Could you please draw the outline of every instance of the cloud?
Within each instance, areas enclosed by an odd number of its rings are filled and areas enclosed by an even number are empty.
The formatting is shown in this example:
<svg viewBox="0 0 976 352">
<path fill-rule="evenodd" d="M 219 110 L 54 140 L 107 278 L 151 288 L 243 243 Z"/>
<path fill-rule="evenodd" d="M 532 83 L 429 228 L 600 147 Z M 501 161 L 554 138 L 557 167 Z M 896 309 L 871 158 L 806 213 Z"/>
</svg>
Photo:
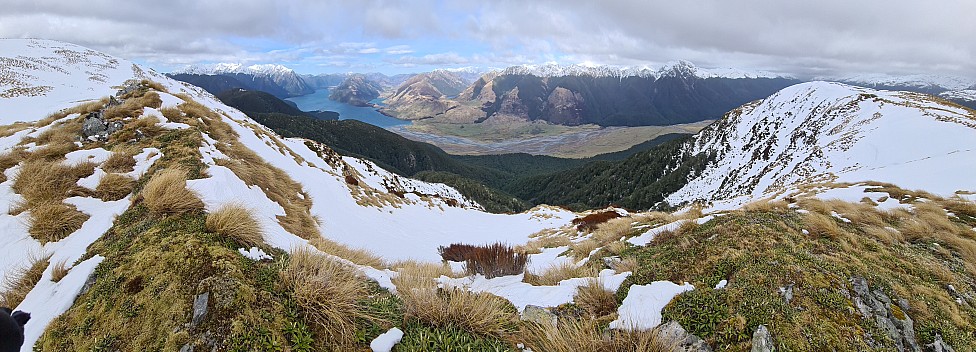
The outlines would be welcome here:
<svg viewBox="0 0 976 352">
<path fill-rule="evenodd" d="M 941 73 L 976 76 L 976 23 L 969 14 L 976 13 L 976 2 L 967 0 L 943 0 L 936 4 L 911 0 L 824 0 L 812 2 L 765 0 L 675 2 L 663 0 L 619 0 L 594 2 L 586 0 L 410 1 L 378 0 L 300 0 L 283 2 L 267 0 L 177 0 L 162 2 L 145 0 L 68 2 L 53 0 L 7 0 L 0 16 L 0 37 L 35 37 L 65 40 L 127 58 L 163 65 L 201 61 L 288 60 L 312 66 L 329 61 L 362 66 L 464 64 L 493 65 L 561 60 L 572 60 L 614 64 L 658 64 L 677 59 L 686 59 L 706 67 L 733 67 L 771 70 L 812 76 L 860 72 L 907 73 Z M 313 60 L 328 55 L 359 55 L 355 58 Z"/>
</svg>

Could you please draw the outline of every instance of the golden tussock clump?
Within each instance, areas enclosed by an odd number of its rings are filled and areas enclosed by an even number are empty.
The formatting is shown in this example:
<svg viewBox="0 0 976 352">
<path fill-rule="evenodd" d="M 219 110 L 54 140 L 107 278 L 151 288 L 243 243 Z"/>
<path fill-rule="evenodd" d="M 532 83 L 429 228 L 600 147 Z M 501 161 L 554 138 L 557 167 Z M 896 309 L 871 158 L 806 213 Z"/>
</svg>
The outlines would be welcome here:
<svg viewBox="0 0 976 352">
<path fill-rule="evenodd" d="M 631 332 L 612 330 L 604 334 L 600 326 L 599 321 L 591 319 L 563 319 L 556 325 L 531 323 L 526 325 L 520 336 L 526 347 L 534 351 L 563 352 L 579 352 L 628 351 L 655 352 L 674 351 L 678 350 L 677 342 L 662 338 L 656 330 Z"/>
<path fill-rule="evenodd" d="M 197 194 L 193 191 L 186 188 L 187 172 L 179 169 L 167 169 L 158 172 L 148 181 L 142 191 L 142 195 L 146 206 L 152 211 L 156 213 L 169 215 L 185 213 L 195 211 L 203 211 L 204 205 Z"/>
<path fill-rule="evenodd" d="M 352 345 L 356 339 L 356 319 L 373 319 L 359 303 L 367 293 L 365 282 L 355 274 L 352 268 L 335 260 L 306 248 L 292 250 L 287 266 L 281 274 L 281 279 L 286 286 L 293 291 L 295 302 L 300 308 L 317 335 L 325 339 L 332 345 Z"/>
<path fill-rule="evenodd" d="M 52 265 L 52 275 L 51 280 L 58 283 L 62 279 L 68 274 L 70 269 L 67 266 L 67 259 L 62 259 Z"/>
<path fill-rule="evenodd" d="M 109 158 L 102 164 L 102 169 L 107 172 L 122 173 L 131 172 L 136 164 L 136 162 L 133 156 L 136 155 L 135 150 L 127 149 L 121 149 L 118 147 L 115 148 L 120 150 L 113 152 Z"/>
<path fill-rule="evenodd" d="M 540 273 L 534 273 L 526 271 L 523 277 L 523 282 L 538 286 L 551 286 L 558 285 L 560 281 L 572 278 L 580 277 L 595 276 L 595 271 L 588 266 L 577 267 L 573 262 L 561 262 L 549 266 Z"/>
<path fill-rule="evenodd" d="M 28 262 L 26 266 L 18 267 L 8 271 L 0 286 L 0 306 L 9 307 L 15 307 L 19 305 L 30 291 L 42 277 L 44 271 L 49 264 L 49 256 L 40 256 L 32 254 L 28 256 Z"/>
<path fill-rule="evenodd" d="M 588 314 L 595 318 L 601 317 L 613 314 L 617 311 L 618 306 L 615 292 L 605 289 L 602 283 L 596 279 L 590 279 L 586 285 L 579 286 L 573 301 Z"/>
<path fill-rule="evenodd" d="M 98 197 L 105 201 L 114 201 L 122 199 L 131 193 L 135 185 L 135 180 L 125 175 L 114 173 L 103 176 L 95 190 Z"/>
<path fill-rule="evenodd" d="M 263 243 L 263 231 L 260 224 L 253 215 L 253 211 L 239 204 L 226 204 L 216 211 L 207 215 L 205 223 L 207 230 L 232 238 L 236 241 L 247 246 L 255 246 Z"/>
<path fill-rule="evenodd" d="M 36 205 L 30 209 L 30 215 L 28 232 L 33 237 L 43 243 L 60 241 L 79 229 L 91 217 L 81 212 L 74 206 L 59 202 Z"/>
</svg>

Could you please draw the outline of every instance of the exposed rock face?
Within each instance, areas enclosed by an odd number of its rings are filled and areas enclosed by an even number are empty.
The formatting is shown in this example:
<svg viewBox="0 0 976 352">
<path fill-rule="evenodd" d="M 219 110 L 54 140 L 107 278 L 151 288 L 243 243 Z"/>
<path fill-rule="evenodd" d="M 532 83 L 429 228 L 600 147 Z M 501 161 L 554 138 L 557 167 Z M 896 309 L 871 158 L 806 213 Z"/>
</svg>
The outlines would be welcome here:
<svg viewBox="0 0 976 352">
<path fill-rule="evenodd" d="M 710 352 L 712 351 L 709 345 L 702 339 L 694 335 L 689 333 L 678 323 L 674 321 L 671 321 L 658 327 L 658 334 L 662 341 L 673 341 L 677 346 L 676 351 L 695 352 Z"/>
<path fill-rule="evenodd" d="M 773 343 L 772 338 L 768 330 L 765 325 L 760 325 L 754 333 L 752 341 L 752 345 L 751 352 L 771 352 L 775 351 L 775 347 Z"/>
<path fill-rule="evenodd" d="M 336 101 L 358 106 L 373 106 L 368 102 L 379 97 L 381 89 L 382 89 L 378 83 L 368 79 L 365 75 L 355 74 L 348 77 L 330 93 L 329 99 Z"/>
<path fill-rule="evenodd" d="M 938 352 L 955 352 L 955 350 L 950 346 L 943 341 L 941 334 L 936 334 L 934 342 L 925 346 L 925 351 Z"/>
<path fill-rule="evenodd" d="M 913 321 L 906 313 L 910 308 L 905 300 L 899 300 L 897 306 L 885 293 L 876 289 L 872 291 L 865 277 L 851 277 L 851 285 L 854 292 L 852 299 L 860 315 L 866 319 L 873 319 L 879 328 L 887 334 L 899 351 L 921 351 L 920 347 L 916 340 Z"/>
<path fill-rule="evenodd" d="M 204 293 L 197 295 L 194 300 L 193 307 L 193 313 L 190 325 L 191 329 L 199 325 L 205 319 L 208 312 L 208 307 L 210 295 L 209 291 Z"/>
<path fill-rule="evenodd" d="M 573 125 L 578 125 L 583 123 L 583 112 L 584 102 L 581 93 L 574 92 L 562 87 L 556 87 L 548 97 L 543 115 L 543 119 L 556 124 Z"/>
</svg>

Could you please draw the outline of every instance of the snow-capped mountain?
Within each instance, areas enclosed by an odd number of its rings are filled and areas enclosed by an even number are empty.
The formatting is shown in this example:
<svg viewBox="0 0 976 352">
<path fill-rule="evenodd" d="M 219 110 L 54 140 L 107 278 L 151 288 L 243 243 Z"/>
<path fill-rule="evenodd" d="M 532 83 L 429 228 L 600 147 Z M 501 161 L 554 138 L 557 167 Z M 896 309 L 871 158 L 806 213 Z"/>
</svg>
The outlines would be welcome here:
<svg viewBox="0 0 976 352">
<path fill-rule="evenodd" d="M 219 63 L 207 65 L 189 65 L 170 73 L 172 77 L 205 87 L 218 86 L 223 89 L 228 85 L 238 85 L 230 88 L 244 88 L 264 91 L 280 97 L 298 96 L 311 93 L 315 90 L 299 75 L 289 68 L 276 64 L 259 64 L 247 66 L 237 63 Z M 230 83 L 214 84 L 213 80 L 219 80 L 227 76 L 238 81 Z"/>
<path fill-rule="evenodd" d="M 724 199 L 744 195 L 763 196 L 800 184 L 873 181 L 891 183 L 910 189 L 920 189 L 947 196 L 961 190 L 976 190 L 976 180 L 969 175 L 976 174 L 976 115 L 973 111 L 944 103 L 927 95 L 916 93 L 883 91 L 825 82 L 809 82 L 788 87 L 763 100 L 748 104 L 732 111 L 721 120 L 701 131 L 685 148 L 690 154 L 711 153 L 713 160 L 700 176 L 693 178 L 681 189 L 666 198 L 672 205 L 688 201 Z"/>
<path fill-rule="evenodd" d="M 976 80 L 957 76 L 916 74 L 917 75 L 903 75 L 899 76 L 884 74 L 863 74 L 851 76 L 836 78 L 829 80 L 860 86 L 879 89 L 910 90 L 932 94 L 936 94 L 946 91 L 952 91 L 970 89 L 976 87 Z"/>
<path fill-rule="evenodd" d="M 541 65 L 522 65 L 509 67 L 500 71 L 502 75 L 530 75 L 538 77 L 554 77 L 577 76 L 602 77 L 616 77 L 620 78 L 629 77 L 655 78 L 666 77 L 693 77 L 702 79 L 717 78 L 739 79 L 746 78 L 793 78 L 792 76 L 763 71 L 750 71 L 728 68 L 720 68 L 710 69 L 700 68 L 687 61 L 681 60 L 667 63 L 658 69 L 647 66 L 620 66 L 585 64 L 562 65 L 554 63 L 549 63 Z"/>
</svg>

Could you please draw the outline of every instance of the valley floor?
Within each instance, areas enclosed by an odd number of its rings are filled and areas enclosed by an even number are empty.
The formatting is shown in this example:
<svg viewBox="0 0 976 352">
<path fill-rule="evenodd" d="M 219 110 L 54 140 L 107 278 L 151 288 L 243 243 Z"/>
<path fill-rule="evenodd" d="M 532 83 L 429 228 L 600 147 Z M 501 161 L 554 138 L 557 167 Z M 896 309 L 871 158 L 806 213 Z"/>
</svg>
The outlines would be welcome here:
<svg viewBox="0 0 976 352">
<path fill-rule="evenodd" d="M 668 133 L 695 133 L 714 121 L 707 120 L 700 122 L 667 126 L 611 127 L 601 127 L 593 125 L 573 126 L 564 126 L 535 122 L 514 122 L 503 124 L 480 123 L 476 124 L 456 124 L 415 122 L 411 125 L 397 126 L 388 129 L 406 138 L 417 141 L 431 143 L 451 154 L 462 155 L 483 155 L 513 153 L 524 153 L 569 158 L 586 158 L 601 154 L 622 151 L 638 144 Z"/>
</svg>

